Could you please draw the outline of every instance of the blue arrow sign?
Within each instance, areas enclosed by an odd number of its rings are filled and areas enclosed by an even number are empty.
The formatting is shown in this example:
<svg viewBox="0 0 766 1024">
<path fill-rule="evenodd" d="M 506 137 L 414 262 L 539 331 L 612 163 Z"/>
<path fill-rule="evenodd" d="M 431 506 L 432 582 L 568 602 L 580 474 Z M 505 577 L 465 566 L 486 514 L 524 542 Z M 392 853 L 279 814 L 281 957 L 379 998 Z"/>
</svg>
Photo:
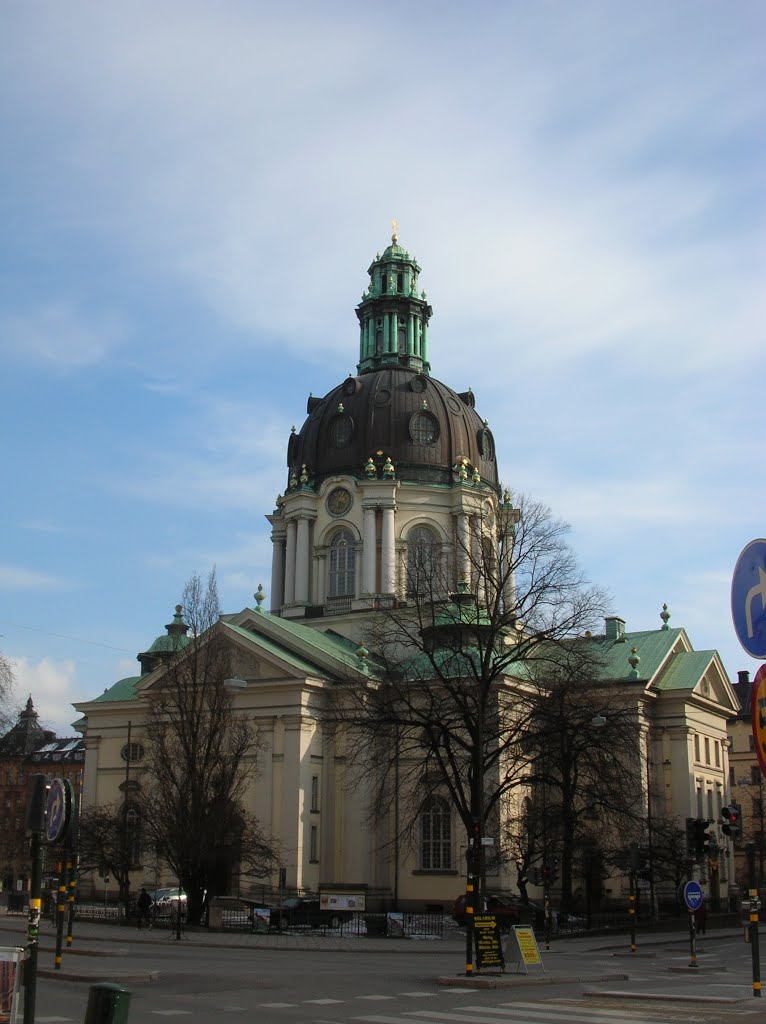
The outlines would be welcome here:
<svg viewBox="0 0 766 1024">
<path fill-rule="evenodd" d="M 702 904 L 704 897 L 700 884 L 696 881 L 687 881 L 683 888 L 683 893 L 685 904 L 689 910 L 696 911 Z"/>
<path fill-rule="evenodd" d="M 744 548 L 737 561 L 732 579 L 731 602 L 733 624 L 739 640 L 746 652 L 755 658 L 766 659 L 766 540 L 758 539 L 752 541 Z"/>
</svg>

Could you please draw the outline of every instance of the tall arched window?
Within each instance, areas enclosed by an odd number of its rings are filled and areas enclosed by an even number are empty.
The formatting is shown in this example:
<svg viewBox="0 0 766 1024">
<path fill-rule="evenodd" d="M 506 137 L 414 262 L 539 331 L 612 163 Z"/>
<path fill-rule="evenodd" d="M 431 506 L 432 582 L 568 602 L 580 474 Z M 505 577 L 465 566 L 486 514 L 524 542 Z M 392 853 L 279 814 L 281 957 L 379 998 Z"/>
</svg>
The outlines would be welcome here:
<svg viewBox="0 0 766 1024">
<path fill-rule="evenodd" d="M 438 555 L 437 538 L 431 530 L 423 526 L 414 527 L 409 533 L 407 540 L 407 595 L 420 595 L 432 593 L 438 590 Z"/>
<path fill-rule="evenodd" d="M 141 829 L 141 815 L 139 806 L 133 802 L 125 803 L 123 810 L 125 825 L 126 848 L 131 869 L 141 867 L 142 844 Z"/>
<path fill-rule="evenodd" d="M 437 796 L 431 796 L 425 801 L 421 814 L 421 868 L 427 870 L 451 869 L 452 863 L 451 815 L 449 805 L 445 799 Z"/>
<path fill-rule="evenodd" d="M 330 545 L 328 592 L 328 597 L 355 596 L 355 545 L 353 536 L 349 530 L 341 530 L 333 536 Z"/>
</svg>

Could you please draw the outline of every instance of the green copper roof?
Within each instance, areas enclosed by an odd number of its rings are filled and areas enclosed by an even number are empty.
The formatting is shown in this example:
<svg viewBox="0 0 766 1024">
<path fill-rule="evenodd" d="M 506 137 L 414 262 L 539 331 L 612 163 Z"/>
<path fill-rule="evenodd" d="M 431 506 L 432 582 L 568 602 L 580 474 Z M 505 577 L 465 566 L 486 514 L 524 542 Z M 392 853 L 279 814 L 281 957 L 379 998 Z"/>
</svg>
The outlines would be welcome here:
<svg viewBox="0 0 766 1024">
<path fill-rule="evenodd" d="M 118 681 L 93 700 L 95 702 L 127 701 L 135 699 L 136 684 L 141 680 L 140 676 L 127 677 Z"/>
<path fill-rule="evenodd" d="M 608 640 L 603 637 L 593 637 L 591 642 L 595 645 L 602 664 L 601 677 L 611 679 L 624 679 L 635 678 L 629 660 L 634 646 L 640 659 L 637 668 L 637 677 L 643 679 L 652 679 L 668 657 L 683 631 L 682 629 L 658 629 L 649 631 L 627 632 L 618 640 Z"/>
<path fill-rule="evenodd" d="M 708 669 L 715 656 L 715 651 L 694 651 L 692 652 L 682 652 L 672 655 L 669 666 L 656 683 L 657 689 L 665 691 L 674 690 L 691 690 L 697 685 Z"/>
<path fill-rule="evenodd" d="M 311 666 L 313 671 L 320 670 L 324 676 L 328 674 L 327 668 L 321 668 L 328 657 L 334 661 L 339 662 L 354 672 L 359 671 L 358 645 L 344 637 L 332 632 L 324 632 L 304 625 L 297 621 L 269 615 L 257 610 L 258 620 L 263 622 L 272 642 L 276 643 L 281 651 L 286 648 L 294 651 L 297 646 L 301 652 L 301 659 Z M 265 637 L 264 631 L 254 629 L 250 632 L 258 637 L 260 643 Z M 374 671 L 370 662 L 374 659 L 368 658 L 366 668 Z M 320 660 L 312 661 L 312 651 Z M 277 639 L 281 633 L 285 640 Z"/>
</svg>

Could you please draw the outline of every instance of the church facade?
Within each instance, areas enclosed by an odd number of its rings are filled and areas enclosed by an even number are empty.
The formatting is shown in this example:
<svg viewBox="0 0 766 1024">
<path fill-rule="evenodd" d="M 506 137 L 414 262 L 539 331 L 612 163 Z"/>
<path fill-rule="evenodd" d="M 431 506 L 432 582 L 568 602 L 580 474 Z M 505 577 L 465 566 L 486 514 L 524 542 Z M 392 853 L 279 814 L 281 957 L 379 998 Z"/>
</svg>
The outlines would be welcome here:
<svg viewBox="0 0 766 1024">
<path fill-rule="evenodd" d="M 248 794 L 248 808 L 278 842 L 288 888 L 311 891 L 335 887 L 358 888 L 383 906 L 418 909 L 438 903 L 448 908 L 464 884 L 466 831 L 446 801 L 422 807 L 422 826 L 410 844 L 397 843 L 398 819 L 388 811 L 376 818 L 370 805 L 373 789 L 352 778 L 342 736 L 322 715 L 333 681 L 364 677 L 373 620 L 390 610 L 405 610 L 418 600 L 431 577 L 446 580 L 448 590 L 481 588 L 471 551 L 482 543 L 486 525 L 508 510 L 508 498 L 501 491 L 495 439 L 469 388 L 458 392 L 431 375 L 429 351 L 431 308 L 420 282 L 421 267 L 393 236 L 391 244 L 370 263 L 368 284 L 356 309 L 359 328 L 358 369 L 322 398 L 309 397 L 305 422 L 288 439 L 286 488 L 271 514 L 272 574 L 268 595 L 259 587 L 254 606 L 220 618 L 235 668 L 235 708 L 254 719 L 260 743 L 259 773 Z M 728 794 L 727 723 L 738 702 L 716 652 L 694 652 L 684 629 L 670 629 L 666 612 L 658 629 L 631 633 L 616 616 L 605 623 L 606 674 L 630 696 L 641 740 L 648 815 L 652 813 L 651 791 L 660 790 L 663 814 L 683 819 L 709 809 L 717 818 Z M 139 657 L 141 673 L 115 683 L 96 699 L 78 704 L 86 749 L 83 797 L 85 805 L 127 805 L 140 817 L 141 779 L 147 695 L 161 683 L 167 655 L 187 642 L 180 606 L 166 633 Z M 514 891 L 514 865 L 498 861 L 488 882 L 491 891 Z M 716 896 L 728 890 L 724 837 L 721 857 L 708 875 Z M 162 877 L 162 868 L 146 863 L 135 869 L 136 887 Z"/>
</svg>

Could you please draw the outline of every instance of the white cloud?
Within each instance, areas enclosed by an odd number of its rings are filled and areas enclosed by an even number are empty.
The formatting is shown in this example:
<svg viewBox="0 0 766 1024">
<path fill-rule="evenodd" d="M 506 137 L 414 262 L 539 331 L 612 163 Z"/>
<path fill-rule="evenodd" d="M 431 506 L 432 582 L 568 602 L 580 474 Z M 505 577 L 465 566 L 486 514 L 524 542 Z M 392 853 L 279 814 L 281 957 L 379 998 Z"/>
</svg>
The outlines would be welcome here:
<svg viewBox="0 0 766 1024">
<path fill-rule="evenodd" d="M 94 322 L 68 302 L 44 304 L 26 314 L 8 315 L 0 320 L 0 352 L 8 358 L 44 363 L 55 369 L 76 369 L 99 363 L 123 341 L 125 334 L 124 329 L 115 319 L 101 316 Z"/>
<path fill-rule="evenodd" d="M 26 658 L 19 658 L 13 660 L 14 686 L 18 698 L 24 703 L 27 696 L 31 696 L 42 726 L 53 730 L 60 736 L 74 735 L 70 724 L 79 717 L 71 706 L 73 701 L 82 699 L 82 694 L 77 691 L 75 663 L 71 660 L 56 661 L 46 658 L 37 661 Z"/>
<path fill-rule="evenodd" d="M 75 585 L 70 581 L 38 571 L 26 568 L 0 564 L 0 590 L 53 590 L 70 589 Z"/>
</svg>

